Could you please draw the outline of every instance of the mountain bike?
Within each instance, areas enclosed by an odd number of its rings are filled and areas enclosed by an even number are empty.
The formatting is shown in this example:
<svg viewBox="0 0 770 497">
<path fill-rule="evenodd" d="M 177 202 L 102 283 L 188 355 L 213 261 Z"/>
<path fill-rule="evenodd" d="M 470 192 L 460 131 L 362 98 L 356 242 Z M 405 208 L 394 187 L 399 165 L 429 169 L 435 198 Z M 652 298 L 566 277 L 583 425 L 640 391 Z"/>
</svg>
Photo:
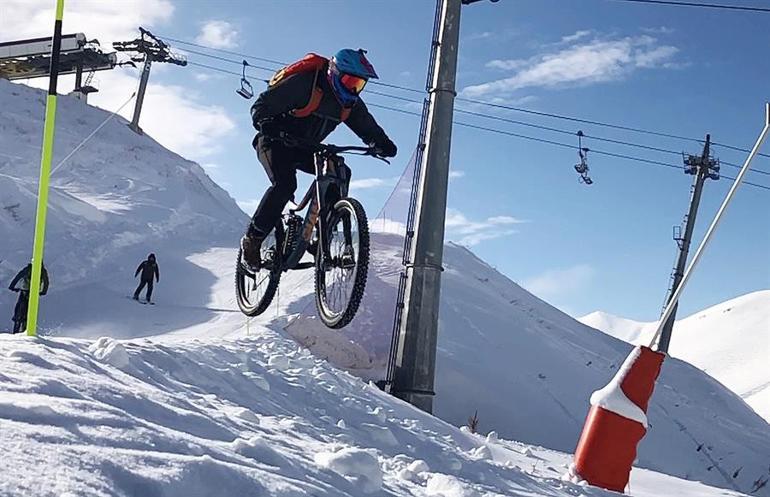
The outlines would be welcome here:
<svg viewBox="0 0 770 497">
<path fill-rule="evenodd" d="M 263 242 L 261 250 L 262 263 L 259 271 L 252 271 L 243 259 L 241 249 L 238 253 L 235 275 L 236 300 L 241 311 L 248 316 L 257 316 L 268 308 L 277 291 L 282 273 L 291 270 L 315 269 L 315 303 L 321 321 L 329 328 L 339 329 L 350 323 L 357 311 L 365 290 L 369 258 L 369 233 L 366 213 L 359 201 L 348 196 L 351 171 L 340 154 L 369 155 L 387 163 L 387 159 L 377 156 L 373 148 L 368 147 L 307 143 L 285 136 L 283 141 L 313 150 L 315 178 L 302 200 L 279 219 L 271 233 Z M 306 254 L 312 255 L 314 261 L 301 261 Z M 304 220 L 298 213 L 307 208 Z"/>
</svg>

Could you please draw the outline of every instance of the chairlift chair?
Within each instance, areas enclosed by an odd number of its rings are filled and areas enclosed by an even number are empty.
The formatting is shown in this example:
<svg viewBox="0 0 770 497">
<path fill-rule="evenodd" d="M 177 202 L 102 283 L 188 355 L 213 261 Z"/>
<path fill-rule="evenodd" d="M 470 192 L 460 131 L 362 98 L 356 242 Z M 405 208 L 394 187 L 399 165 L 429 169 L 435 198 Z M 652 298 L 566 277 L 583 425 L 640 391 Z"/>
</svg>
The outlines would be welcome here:
<svg viewBox="0 0 770 497">
<path fill-rule="evenodd" d="M 248 65 L 247 61 L 243 59 L 242 77 L 240 81 L 240 88 L 236 90 L 236 93 L 247 100 L 251 99 L 254 95 L 254 91 L 252 86 L 250 82 L 246 78 L 245 70 Z"/>
</svg>

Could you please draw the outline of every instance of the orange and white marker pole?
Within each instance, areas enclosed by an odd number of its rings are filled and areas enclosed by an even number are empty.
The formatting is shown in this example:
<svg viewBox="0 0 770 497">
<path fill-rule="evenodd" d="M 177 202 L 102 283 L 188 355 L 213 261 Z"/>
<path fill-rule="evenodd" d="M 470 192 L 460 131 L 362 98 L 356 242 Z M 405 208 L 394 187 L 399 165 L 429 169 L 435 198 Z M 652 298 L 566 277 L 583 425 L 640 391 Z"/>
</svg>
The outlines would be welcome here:
<svg viewBox="0 0 770 497">
<path fill-rule="evenodd" d="M 679 285 L 675 290 L 659 322 L 657 330 L 648 347 L 636 346 L 608 385 L 592 394 L 590 401 L 591 405 L 576 451 L 570 477 L 584 480 L 593 485 L 622 493 L 628 483 L 638 444 L 646 433 L 648 427 L 646 413 L 655 383 L 666 355 L 652 349 L 673 310 L 723 215 L 764 141 L 770 129 L 770 104 L 766 104 L 764 127 L 696 252 Z"/>
</svg>

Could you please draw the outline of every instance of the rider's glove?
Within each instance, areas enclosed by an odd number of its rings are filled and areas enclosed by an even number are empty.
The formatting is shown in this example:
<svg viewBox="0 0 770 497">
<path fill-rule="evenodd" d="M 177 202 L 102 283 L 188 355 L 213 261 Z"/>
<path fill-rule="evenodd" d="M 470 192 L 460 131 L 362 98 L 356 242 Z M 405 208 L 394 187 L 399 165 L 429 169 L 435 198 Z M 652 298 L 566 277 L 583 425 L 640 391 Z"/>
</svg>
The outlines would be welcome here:
<svg viewBox="0 0 770 497">
<path fill-rule="evenodd" d="M 397 153 L 397 147 L 390 139 L 386 139 L 379 143 L 374 143 L 374 153 L 379 156 L 388 158 L 389 157 L 395 157 Z"/>
<path fill-rule="evenodd" d="M 280 133 L 277 123 L 274 120 L 268 119 L 260 121 L 254 123 L 254 126 L 260 134 L 264 136 L 275 137 Z"/>
</svg>

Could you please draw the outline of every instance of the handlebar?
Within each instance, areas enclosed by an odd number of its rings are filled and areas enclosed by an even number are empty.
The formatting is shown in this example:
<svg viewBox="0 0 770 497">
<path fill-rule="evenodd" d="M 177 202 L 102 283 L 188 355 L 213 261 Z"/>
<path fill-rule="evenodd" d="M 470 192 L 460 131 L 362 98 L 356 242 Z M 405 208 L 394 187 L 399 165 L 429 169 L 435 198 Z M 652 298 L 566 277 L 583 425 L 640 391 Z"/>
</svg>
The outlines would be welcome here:
<svg viewBox="0 0 770 497">
<path fill-rule="evenodd" d="M 285 132 L 281 132 L 278 137 L 282 141 L 286 144 L 292 146 L 298 146 L 310 149 L 315 152 L 319 152 L 331 155 L 355 152 L 361 152 L 356 155 L 364 155 L 373 157 L 389 164 L 391 163 L 384 157 L 377 155 L 375 147 L 353 146 L 339 146 L 331 144 L 320 143 L 293 136 Z"/>
</svg>

